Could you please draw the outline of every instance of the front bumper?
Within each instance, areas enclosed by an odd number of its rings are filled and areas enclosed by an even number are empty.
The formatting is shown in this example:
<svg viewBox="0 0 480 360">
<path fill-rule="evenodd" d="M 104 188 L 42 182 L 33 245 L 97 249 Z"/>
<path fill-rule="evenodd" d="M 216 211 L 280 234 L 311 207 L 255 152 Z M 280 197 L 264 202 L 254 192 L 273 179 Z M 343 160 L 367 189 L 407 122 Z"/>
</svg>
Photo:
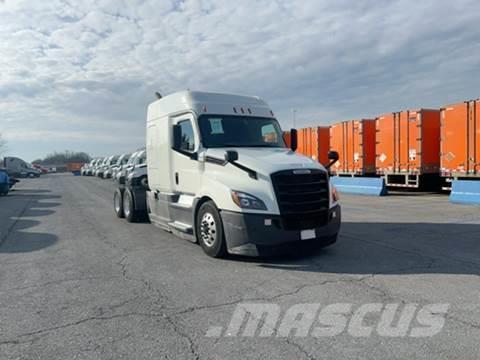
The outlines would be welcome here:
<svg viewBox="0 0 480 360">
<path fill-rule="evenodd" d="M 305 244 L 313 245 L 317 247 L 327 246 L 335 242 L 340 229 L 341 219 L 341 207 L 338 205 L 329 210 L 328 224 L 315 228 L 315 237 L 308 240 L 301 240 L 301 230 L 287 230 L 282 228 L 281 223 L 281 216 L 277 215 L 272 215 L 240 213 L 222 210 L 221 213 L 225 235 L 227 249 L 230 254 L 234 254 L 252 256 L 264 256 L 288 253 L 293 250 Z"/>
</svg>

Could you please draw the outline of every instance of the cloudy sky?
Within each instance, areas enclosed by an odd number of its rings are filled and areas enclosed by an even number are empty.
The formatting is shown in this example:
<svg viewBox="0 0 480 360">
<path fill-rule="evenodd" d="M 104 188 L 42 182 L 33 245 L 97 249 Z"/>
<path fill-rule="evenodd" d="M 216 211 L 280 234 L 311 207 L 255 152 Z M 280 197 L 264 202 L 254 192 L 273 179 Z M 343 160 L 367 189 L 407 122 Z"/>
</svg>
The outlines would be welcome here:
<svg viewBox="0 0 480 360">
<path fill-rule="evenodd" d="M 71 150 L 86 151 L 95 156 L 135 149 L 144 143 L 144 126 L 147 104 L 154 99 L 154 90 L 164 94 L 185 88 L 259 95 L 270 103 L 284 128 L 292 127 L 292 109 L 297 109 L 297 127 L 377 115 L 386 112 L 418 107 L 438 107 L 445 104 L 480 97 L 480 9 L 477 1 L 407 0 L 403 1 L 359 0 L 342 1 L 298 0 L 241 0 L 50 0 L 46 1 L 0 0 L 0 133 L 8 140 L 9 154 L 32 160 L 54 151 Z"/>
</svg>

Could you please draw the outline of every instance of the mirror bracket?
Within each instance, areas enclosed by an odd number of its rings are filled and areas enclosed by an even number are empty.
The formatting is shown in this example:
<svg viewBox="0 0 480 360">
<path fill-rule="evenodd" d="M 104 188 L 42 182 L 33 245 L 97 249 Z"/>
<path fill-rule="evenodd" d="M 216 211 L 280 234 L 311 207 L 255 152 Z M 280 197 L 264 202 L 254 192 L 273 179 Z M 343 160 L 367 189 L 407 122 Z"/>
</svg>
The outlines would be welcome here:
<svg viewBox="0 0 480 360">
<path fill-rule="evenodd" d="M 328 169 L 330 169 L 339 159 L 339 155 L 337 151 L 329 151 L 328 156 L 330 163 L 325 167 Z"/>
<path fill-rule="evenodd" d="M 290 146 L 291 150 L 295 152 L 297 148 L 298 144 L 298 136 L 297 129 L 292 128 L 290 131 L 290 140 L 291 144 Z"/>
</svg>

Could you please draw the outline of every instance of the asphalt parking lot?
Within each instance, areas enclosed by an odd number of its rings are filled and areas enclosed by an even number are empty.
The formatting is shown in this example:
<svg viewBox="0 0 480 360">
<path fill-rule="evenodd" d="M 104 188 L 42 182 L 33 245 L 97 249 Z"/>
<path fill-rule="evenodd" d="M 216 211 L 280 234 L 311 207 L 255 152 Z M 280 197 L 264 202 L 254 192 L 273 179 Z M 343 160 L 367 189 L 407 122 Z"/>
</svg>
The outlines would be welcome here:
<svg viewBox="0 0 480 360">
<path fill-rule="evenodd" d="M 343 223 L 340 238 L 335 246 L 305 255 L 266 259 L 233 258 L 220 260 L 207 257 L 197 245 L 179 239 L 147 223 L 129 224 L 115 217 L 112 208 L 113 185 L 112 181 L 58 174 L 21 182 L 16 190 L 0 201 L 0 359 L 307 359 L 328 358 L 351 359 L 478 359 L 480 328 L 480 208 L 450 204 L 446 196 L 434 194 L 398 194 L 382 198 L 342 195 Z M 386 337 L 374 332 L 370 336 L 356 337 L 346 331 L 334 336 L 212 336 L 208 329 L 228 326 L 237 305 L 244 303 L 277 304 L 282 310 L 297 304 L 319 303 L 323 306 L 336 303 L 367 304 L 449 304 L 442 330 L 430 337 Z"/>
</svg>

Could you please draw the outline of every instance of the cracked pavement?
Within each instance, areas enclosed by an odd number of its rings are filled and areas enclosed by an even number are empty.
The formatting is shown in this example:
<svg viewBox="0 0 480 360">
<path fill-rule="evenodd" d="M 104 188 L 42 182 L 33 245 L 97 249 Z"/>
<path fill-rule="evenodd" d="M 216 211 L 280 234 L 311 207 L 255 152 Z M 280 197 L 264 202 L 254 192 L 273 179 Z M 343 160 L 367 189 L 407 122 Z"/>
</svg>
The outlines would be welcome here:
<svg viewBox="0 0 480 360">
<path fill-rule="evenodd" d="M 115 217 L 112 209 L 113 185 L 111 181 L 58 174 L 22 181 L 16 190 L 0 201 L 0 359 L 321 359 L 330 358 L 353 359 L 477 359 L 480 333 L 480 208 L 450 204 L 446 196 L 427 194 L 397 194 L 383 198 L 341 196 L 344 222 L 338 243 L 332 247 L 310 253 L 270 259 L 232 258 L 221 260 L 208 258 L 197 245 L 177 238 L 147 223 L 130 224 Z M 443 330 L 437 335 L 427 338 L 390 338 L 374 335 L 364 338 L 353 337 L 346 332 L 333 337 L 206 337 L 209 327 L 227 327 L 238 303 L 277 303 L 284 311 L 294 304 L 319 303 L 323 306 L 336 303 L 380 303 L 419 304 L 450 303 Z"/>
</svg>

